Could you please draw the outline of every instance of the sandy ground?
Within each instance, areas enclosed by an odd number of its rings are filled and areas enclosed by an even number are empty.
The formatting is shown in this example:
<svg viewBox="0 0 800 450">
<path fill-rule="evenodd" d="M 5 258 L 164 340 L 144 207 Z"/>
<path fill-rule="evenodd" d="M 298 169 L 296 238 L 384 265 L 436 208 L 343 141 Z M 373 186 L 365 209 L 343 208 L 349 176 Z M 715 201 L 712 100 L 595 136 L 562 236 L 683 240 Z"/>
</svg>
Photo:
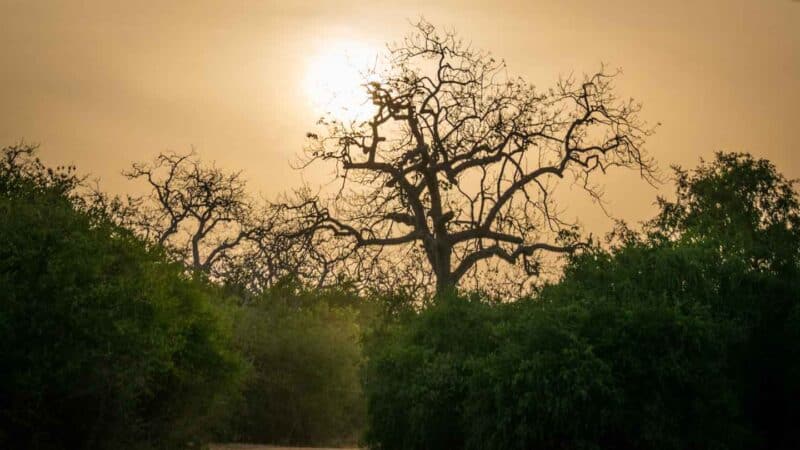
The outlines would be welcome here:
<svg viewBox="0 0 800 450">
<path fill-rule="evenodd" d="M 341 449 L 321 448 L 299 447 L 281 447 L 265 445 L 232 444 L 211 444 L 211 450 L 359 450 L 354 448 Z"/>
</svg>

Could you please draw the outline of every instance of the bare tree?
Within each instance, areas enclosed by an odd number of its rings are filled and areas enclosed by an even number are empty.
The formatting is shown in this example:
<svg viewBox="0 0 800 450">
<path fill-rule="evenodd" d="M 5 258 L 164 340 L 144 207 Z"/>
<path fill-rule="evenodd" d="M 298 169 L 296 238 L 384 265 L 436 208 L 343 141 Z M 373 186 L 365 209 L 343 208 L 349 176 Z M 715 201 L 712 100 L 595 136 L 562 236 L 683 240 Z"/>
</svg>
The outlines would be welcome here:
<svg viewBox="0 0 800 450">
<path fill-rule="evenodd" d="M 246 193 L 245 183 L 237 172 L 228 173 L 212 165 L 204 165 L 192 151 L 186 154 L 161 153 L 150 163 L 134 163 L 130 170 L 123 172 L 129 179 L 144 179 L 151 189 L 145 198 L 139 200 L 139 209 L 131 225 L 149 241 L 170 248 L 184 258 L 192 269 L 214 274 L 217 262 L 221 260 L 254 232 L 258 224 L 252 220 L 252 205 Z"/>
<path fill-rule="evenodd" d="M 452 33 L 441 33 L 423 20 L 402 43 L 388 46 L 387 68 L 365 85 L 376 111 L 364 122 L 343 122 L 329 117 L 319 121 L 326 131 L 310 134 L 304 165 L 319 161 L 334 161 L 341 188 L 331 198 L 309 197 L 304 203 L 307 230 L 348 238 L 355 248 L 401 248 L 410 255 L 414 248 L 420 248 L 435 278 L 437 293 L 454 288 L 464 276 L 480 266 L 497 260 L 524 268 L 527 274 L 536 275 L 541 252 L 569 253 L 580 246 L 572 225 L 556 207 L 556 188 L 564 178 L 579 184 L 596 200 L 602 195 L 591 176 L 615 166 L 633 168 L 651 180 L 655 166 L 643 150 L 644 139 L 653 131 L 637 117 L 641 106 L 632 100 L 620 101 L 613 92 L 613 75 L 603 71 L 576 81 L 574 77 L 563 78 L 554 88 L 541 92 L 518 78 L 508 76 L 503 62 L 470 47 Z"/>
<path fill-rule="evenodd" d="M 141 179 L 147 182 L 150 191 L 143 197 L 109 198 L 98 189 L 94 190 L 92 204 L 122 226 L 132 229 L 149 242 L 168 249 L 184 261 L 193 270 L 205 273 L 219 281 L 237 285 L 256 293 L 269 288 L 284 278 L 294 278 L 302 283 L 320 287 L 334 282 L 335 271 L 338 263 L 346 258 L 339 248 L 327 244 L 328 237 L 298 231 L 299 224 L 295 210 L 286 204 L 255 200 L 246 189 L 246 184 L 239 172 L 227 172 L 203 162 L 194 152 L 184 154 L 161 153 L 151 162 L 133 164 L 132 168 L 124 173 L 129 179 Z"/>
<path fill-rule="evenodd" d="M 298 210 L 288 202 L 267 202 L 254 215 L 257 225 L 252 227 L 244 239 L 238 251 L 225 253 L 219 265 L 225 272 L 223 278 L 227 281 L 244 287 L 253 292 L 260 292 L 287 278 L 291 278 L 305 285 L 319 288 L 334 284 L 345 276 L 343 264 L 351 252 L 336 245 L 326 236 L 306 232 L 300 228 L 304 221 L 298 219 Z"/>
<path fill-rule="evenodd" d="M 37 155 L 38 145 L 21 142 L 16 144 L 0 148 L 0 193 L 9 194 L 26 184 L 28 188 L 48 190 L 65 196 L 74 201 L 80 200 L 77 192 L 85 181 L 86 177 L 77 175 L 75 166 L 58 166 L 52 169 L 43 164 Z"/>
</svg>

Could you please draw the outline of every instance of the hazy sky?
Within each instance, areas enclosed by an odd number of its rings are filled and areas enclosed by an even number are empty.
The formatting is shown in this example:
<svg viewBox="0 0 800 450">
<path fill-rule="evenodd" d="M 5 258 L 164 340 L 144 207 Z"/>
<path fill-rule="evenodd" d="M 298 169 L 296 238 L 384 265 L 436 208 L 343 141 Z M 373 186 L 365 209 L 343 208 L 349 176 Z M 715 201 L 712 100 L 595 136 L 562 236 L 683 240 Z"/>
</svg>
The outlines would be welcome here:
<svg viewBox="0 0 800 450">
<path fill-rule="evenodd" d="M 691 167 L 717 150 L 746 151 L 771 159 L 789 177 L 800 177 L 797 131 L 800 127 L 800 2 L 791 0 L 625 1 L 572 0 L 484 1 L 155 1 L 0 1 L 0 146 L 24 140 L 41 144 L 42 158 L 51 163 L 71 163 L 101 178 L 108 190 L 119 191 L 127 187 L 119 172 L 135 160 L 149 159 L 160 150 L 187 150 L 193 145 L 203 158 L 230 169 L 243 169 L 253 188 L 270 195 L 299 184 L 300 174 L 288 167 L 317 118 L 304 82 L 327 49 L 339 41 L 378 48 L 410 31 L 409 22 L 423 16 L 436 25 L 454 30 L 475 45 L 507 60 L 510 72 L 546 88 L 560 75 L 597 70 L 601 62 L 624 70 L 617 84 L 619 96 L 631 96 L 644 102 L 643 118 L 663 124 L 646 146 L 664 169 L 676 163 Z M 631 221 L 649 216 L 656 191 L 630 175 L 617 172 L 606 178 L 610 211 Z M 608 224 L 578 204 L 569 209 L 599 232 Z"/>
</svg>

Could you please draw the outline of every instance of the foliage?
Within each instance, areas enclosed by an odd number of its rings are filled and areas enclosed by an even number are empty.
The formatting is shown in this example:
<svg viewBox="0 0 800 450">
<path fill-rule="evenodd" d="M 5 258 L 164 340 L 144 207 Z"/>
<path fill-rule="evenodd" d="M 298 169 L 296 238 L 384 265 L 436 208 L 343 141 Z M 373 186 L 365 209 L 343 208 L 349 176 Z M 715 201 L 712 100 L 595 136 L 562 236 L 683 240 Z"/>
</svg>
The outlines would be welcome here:
<svg viewBox="0 0 800 450">
<path fill-rule="evenodd" d="M 51 168 L 44 165 L 39 158 L 35 156 L 37 146 L 23 143 L 5 147 L 0 151 L 0 193 L 7 197 L 37 193 L 45 193 L 67 197 L 74 200 L 75 191 L 82 181 L 76 174 L 73 166 Z"/>
<path fill-rule="evenodd" d="M 569 449 L 800 448 L 793 421 L 800 413 L 800 204 L 794 186 L 771 163 L 743 154 L 722 154 L 692 170 L 676 169 L 677 190 L 674 199 L 659 199 L 660 212 L 638 232 L 620 224 L 606 249 L 596 245 L 570 256 L 562 281 L 544 288 L 537 296 L 503 304 L 480 296 L 440 295 L 435 303 L 414 303 L 403 286 L 368 298 L 358 296 L 360 280 L 314 290 L 289 277 L 261 291 L 235 277 L 216 287 L 166 256 L 165 250 L 122 227 L 114 212 L 124 205 L 81 196 L 82 180 L 71 167 L 50 169 L 34 158 L 35 147 L 20 145 L 3 149 L 0 175 L 0 447 L 43 449 L 82 448 L 178 448 L 203 441 L 213 431 L 217 438 L 278 444 L 332 445 L 353 444 L 364 427 L 366 443 L 375 449 Z M 282 214 L 303 213 L 281 205 Z"/>
<path fill-rule="evenodd" d="M 201 440 L 230 392 L 235 391 L 240 362 L 231 349 L 229 331 L 219 311 L 212 305 L 217 292 L 202 281 L 185 278 L 182 266 L 172 263 L 127 232 L 100 217 L 80 211 L 74 192 L 78 184 L 70 171 L 50 170 L 31 158 L 33 148 L 20 152 L 12 148 L 3 150 L 4 164 L 0 169 L 0 368 L 0 447 L 42 449 L 181 447 Z"/>
<path fill-rule="evenodd" d="M 661 200 L 662 211 L 640 234 L 621 226 L 611 249 L 594 248 L 572 257 L 561 282 L 544 289 L 537 298 L 502 304 L 453 297 L 413 316 L 392 322 L 371 334 L 366 345 L 365 391 L 368 403 L 367 443 L 379 449 L 488 448 L 594 448 L 667 449 L 700 448 L 798 448 L 791 418 L 799 414 L 800 331 L 798 319 L 800 292 L 797 193 L 769 163 L 743 155 L 722 155 L 693 171 L 679 171 L 676 201 Z"/>
<path fill-rule="evenodd" d="M 793 180 L 787 180 L 769 161 L 762 159 L 756 160 L 750 154 L 734 153 L 718 153 L 712 162 L 702 164 L 692 172 L 675 167 L 677 189 L 674 203 L 660 198 L 661 213 L 648 224 L 650 240 L 674 240 L 716 248 L 726 263 L 736 259 L 753 270 L 784 273 L 797 269 L 800 240 L 800 205 Z"/>
<path fill-rule="evenodd" d="M 557 186 L 569 179 L 593 197 L 601 196 L 595 179 L 613 166 L 636 170 L 645 178 L 651 178 L 654 164 L 644 149 L 644 141 L 654 131 L 639 118 L 641 104 L 617 97 L 613 83 L 616 74 L 603 70 L 581 78 L 563 78 L 551 89 L 539 90 L 520 78 L 509 76 L 504 62 L 472 46 L 453 33 L 441 31 L 421 20 L 403 42 L 388 47 L 385 67 L 365 79 L 365 87 L 375 111 L 370 118 L 360 123 L 344 122 L 328 117 L 320 120 L 326 131 L 308 134 L 307 164 L 320 160 L 333 166 L 342 187 L 328 199 L 314 196 L 304 203 L 308 216 L 307 227 L 314 232 L 344 237 L 358 250 L 394 248 L 412 268 L 419 258 L 433 276 L 437 294 L 453 288 L 461 281 L 473 288 L 487 277 L 519 287 L 538 273 L 541 252 L 572 252 L 578 244 L 572 240 L 574 226 L 561 213 Z M 513 277 L 502 276 L 516 267 Z"/>
<path fill-rule="evenodd" d="M 444 296 L 441 301 L 416 316 L 403 315 L 400 319 L 372 331 L 365 343 L 366 366 L 364 387 L 367 400 L 368 423 L 366 441 L 369 447 L 383 449 L 462 448 L 464 443 L 464 428 L 457 411 L 465 396 L 466 361 L 469 355 L 486 348 L 490 316 L 495 312 L 481 305 L 452 300 Z"/>
<path fill-rule="evenodd" d="M 338 445 L 355 443 L 363 427 L 364 405 L 359 376 L 361 357 L 360 333 L 370 313 L 363 301 L 347 289 L 335 288 L 316 290 L 304 289 L 296 283 L 285 281 L 262 294 L 251 303 L 238 308 L 236 319 L 235 345 L 251 365 L 250 375 L 245 382 L 242 401 L 227 437 L 236 441 L 293 445 Z"/>
<path fill-rule="evenodd" d="M 725 378 L 726 356 L 724 344 L 731 339 L 730 330 L 712 320 L 707 309 L 681 307 L 657 298 L 642 302 L 571 302 L 527 300 L 512 304 L 494 305 L 454 298 L 433 306 L 407 323 L 396 324 L 373 336 L 367 351 L 366 390 L 368 401 L 368 444 L 380 449 L 491 448 L 724 448 L 737 442 L 735 399 L 730 398 L 730 381 Z"/>
</svg>

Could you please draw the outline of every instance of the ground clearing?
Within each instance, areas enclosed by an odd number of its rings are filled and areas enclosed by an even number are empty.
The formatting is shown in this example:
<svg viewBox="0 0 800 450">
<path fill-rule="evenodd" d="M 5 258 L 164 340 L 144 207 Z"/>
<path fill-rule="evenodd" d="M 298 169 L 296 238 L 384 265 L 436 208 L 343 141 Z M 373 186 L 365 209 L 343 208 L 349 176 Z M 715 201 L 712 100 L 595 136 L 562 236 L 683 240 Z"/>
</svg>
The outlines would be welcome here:
<svg viewBox="0 0 800 450">
<path fill-rule="evenodd" d="M 235 444 L 234 444 L 211 444 L 211 450 L 359 450 L 355 448 L 341 448 L 333 449 L 335 448 L 301 447 L 282 447 L 266 445 Z"/>
</svg>

